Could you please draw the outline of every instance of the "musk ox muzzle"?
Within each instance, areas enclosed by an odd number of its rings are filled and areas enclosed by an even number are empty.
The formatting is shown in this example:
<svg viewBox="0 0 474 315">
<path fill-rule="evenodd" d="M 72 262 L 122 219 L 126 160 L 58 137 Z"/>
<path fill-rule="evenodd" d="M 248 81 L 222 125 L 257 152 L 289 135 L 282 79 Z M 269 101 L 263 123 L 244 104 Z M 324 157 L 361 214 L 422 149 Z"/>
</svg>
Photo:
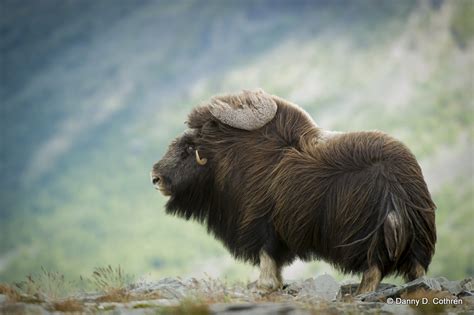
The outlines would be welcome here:
<svg viewBox="0 0 474 315">
<path fill-rule="evenodd" d="M 383 277 L 390 274 L 401 274 L 408 281 L 424 275 L 434 253 L 436 240 L 435 207 L 416 159 L 409 149 L 399 141 L 381 132 L 331 132 L 318 127 L 308 114 L 296 105 L 260 90 L 215 97 L 208 102 L 193 109 L 189 115 L 187 123 L 189 129 L 173 141 L 165 155 L 153 168 L 151 175 L 152 184 L 169 198 L 166 205 L 166 213 L 193 220 L 206 224 L 209 232 L 222 241 L 234 257 L 260 266 L 261 273 L 257 283 L 262 288 L 277 289 L 282 286 L 281 269 L 297 258 L 305 260 L 319 259 L 327 261 L 343 272 L 364 274 L 357 293 L 375 290 Z"/>
</svg>

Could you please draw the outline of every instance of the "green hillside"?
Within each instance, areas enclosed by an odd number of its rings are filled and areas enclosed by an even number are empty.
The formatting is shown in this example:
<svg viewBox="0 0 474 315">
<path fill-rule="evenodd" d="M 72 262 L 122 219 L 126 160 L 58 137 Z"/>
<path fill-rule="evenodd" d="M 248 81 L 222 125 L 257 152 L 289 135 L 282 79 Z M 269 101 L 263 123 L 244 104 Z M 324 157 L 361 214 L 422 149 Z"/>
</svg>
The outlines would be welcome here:
<svg viewBox="0 0 474 315">
<path fill-rule="evenodd" d="M 206 273 L 231 279 L 255 279 L 254 268 L 233 261 L 225 249 L 197 224 L 165 215 L 163 207 L 166 200 L 152 188 L 149 179 L 150 166 L 162 156 L 169 142 L 183 130 L 187 114 L 192 107 L 218 93 L 258 87 L 299 104 L 324 128 L 344 131 L 376 129 L 391 133 L 406 143 L 418 157 L 437 206 L 438 245 L 430 273 L 456 279 L 474 274 L 473 225 L 474 221 L 473 146 L 474 1 L 311 1 L 292 2 L 280 1 L 234 2 L 204 1 L 159 2 L 111 1 L 25 1 L 18 3 L 2 0 L 0 13 L 1 59 L 1 78 L 0 281 L 15 281 L 43 267 L 63 273 L 72 279 L 91 273 L 95 266 L 119 265 L 135 276 L 202 276 Z M 316 262 L 290 267 L 288 277 L 305 277 L 326 271 L 335 273 L 327 264 Z"/>
</svg>

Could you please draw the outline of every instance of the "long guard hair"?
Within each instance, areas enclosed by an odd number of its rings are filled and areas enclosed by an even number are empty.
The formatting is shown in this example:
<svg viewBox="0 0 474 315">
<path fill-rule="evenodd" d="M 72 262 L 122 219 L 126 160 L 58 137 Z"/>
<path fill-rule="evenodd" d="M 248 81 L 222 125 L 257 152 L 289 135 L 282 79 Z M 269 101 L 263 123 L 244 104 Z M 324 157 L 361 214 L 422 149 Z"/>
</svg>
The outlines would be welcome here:
<svg viewBox="0 0 474 315">
<path fill-rule="evenodd" d="M 258 265 L 260 249 L 264 249 L 280 265 L 289 264 L 297 257 L 305 260 L 322 258 L 344 272 L 360 273 L 374 265 L 381 269 L 382 276 L 393 273 L 409 276 L 419 263 L 426 271 L 434 253 L 436 239 L 435 218 L 435 207 L 416 159 L 404 144 L 381 132 L 350 132 L 327 138 L 308 115 L 290 103 L 275 97 L 278 108 L 275 117 L 267 124 L 256 130 L 244 130 L 231 127 L 216 119 L 206 105 L 195 108 L 189 115 L 188 126 L 197 131 L 196 144 L 201 155 L 208 159 L 209 171 L 201 176 L 187 189 L 171 197 L 167 205 L 167 212 L 189 219 L 195 219 L 207 225 L 208 230 L 224 243 L 234 256 Z"/>
</svg>

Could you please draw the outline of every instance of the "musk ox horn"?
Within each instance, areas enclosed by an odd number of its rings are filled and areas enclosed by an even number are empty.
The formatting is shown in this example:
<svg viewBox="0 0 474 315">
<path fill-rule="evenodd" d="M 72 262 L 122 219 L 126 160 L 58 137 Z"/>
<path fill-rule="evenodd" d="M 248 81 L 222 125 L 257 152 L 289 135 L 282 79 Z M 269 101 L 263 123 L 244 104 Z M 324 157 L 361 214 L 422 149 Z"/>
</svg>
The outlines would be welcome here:
<svg viewBox="0 0 474 315">
<path fill-rule="evenodd" d="M 202 158 L 202 160 L 199 155 L 198 150 L 195 151 L 196 160 L 199 165 L 205 165 L 207 163 L 207 159 L 206 158 Z"/>
<path fill-rule="evenodd" d="M 277 111 L 277 105 L 272 96 L 266 93 L 263 90 L 259 89 L 255 91 L 250 91 L 244 90 L 241 94 L 232 95 L 218 96 L 211 99 L 209 107 L 212 115 L 223 123 L 232 127 L 249 131 L 259 129 L 273 119 Z"/>
</svg>

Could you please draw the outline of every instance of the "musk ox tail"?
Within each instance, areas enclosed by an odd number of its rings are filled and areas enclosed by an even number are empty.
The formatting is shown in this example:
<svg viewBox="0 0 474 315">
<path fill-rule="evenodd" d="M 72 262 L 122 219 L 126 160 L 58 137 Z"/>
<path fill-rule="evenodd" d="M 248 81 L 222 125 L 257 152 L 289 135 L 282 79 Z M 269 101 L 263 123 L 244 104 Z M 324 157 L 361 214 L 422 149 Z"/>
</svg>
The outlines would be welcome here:
<svg viewBox="0 0 474 315">
<path fill-rule="evenodd" d="M 383 225 L 384 240 L 389 259 L 392 261 L 397 261 L 400 257 L 408 242 L 407 236 L 410 234 L 407 230 L 407 225 L 410 222 L 406 222 L 407 212 L 406 205 L 393 195 L 391 195 L 388 204 L 388 212 L 385 218 Z"/>
<path fill-rule="evenodd" d="M 390 190 L 389 197 L 387 204 L 387 213 L 383 225 L 383 237 L 388 257 L 390 261 L 396 265 L 397 272 L 405 275 L 407 279 L 412 280 L 423 274 L 427 270 L 434 252 L 436 240 L 436 232 L 434 211 L 436 207 L 432 201 L 426 188 L 426 184 L 421 179 L 418 183 L 407 189 L 398 184 L 392 185 Z"/>
<path fill-rule="evenodd" d="M 405 250 L 410 238 L 412 226 L 411 225 L 411 220 L 405 202 L 386 189 L 382 193 L 381 199 L 386 201 L 382 203 L 381 217 L 378 221 L 374 229 L 364 237 L 349 243 L 339 245 L 335 247 L 348 247 L 368 240 L 370 243 L 368 252 L 369 260 L 372 260 L 373 256 L 380 246 L 379 242 L 384 242 L 388 257 L 393 262 L 398 261 Z"/>
<path fill-rule="evenodd" d="M 381 200 L 384 200 L 381 205 L 380 218 L 375 225 L 374 229 L 364 237 L 355 241 L 337 246 L 336 247 L 348 247 L 368 241 L 368 261 L 369 265 L 378 261 L 384 272 L 391 270 L 390 265 L 396 266 L 397 272 L 404 274 L 408 274 L 412 272 L 413 268 L 418 264 L 426 271 L 434 251 L 434 244 L 436 241 L 436 233 L 434 225 L 434 208 L 430 205 L 423 207 L 414 205 L 404 190 L 400 186 L 396 187 L 391 187 L 388 185 L 382 189 Z M 385 251 L 386 255 L 381 253 Z M 396 194 L 401 192 L 401 195 Z"/>
</svg>

